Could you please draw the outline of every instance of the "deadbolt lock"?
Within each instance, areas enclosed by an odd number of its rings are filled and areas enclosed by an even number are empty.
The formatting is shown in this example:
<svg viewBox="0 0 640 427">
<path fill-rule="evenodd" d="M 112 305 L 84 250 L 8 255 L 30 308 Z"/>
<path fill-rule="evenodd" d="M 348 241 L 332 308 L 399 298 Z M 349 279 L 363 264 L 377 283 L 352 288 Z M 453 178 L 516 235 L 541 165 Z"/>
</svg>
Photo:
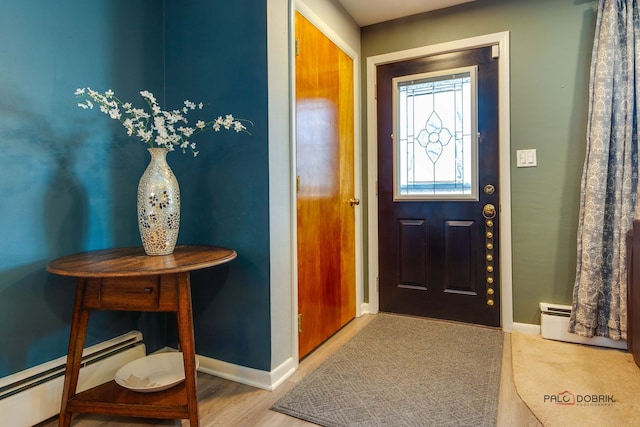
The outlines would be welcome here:
<svg viewBox="0 0 640 427">
<path fill-rule="evenodd" d="M 485 194 L 489 195 L 494 193 L 495 192 L 495 188 L 493 185 L 489 184 L 487 185 L 485 185 L 484 190 Z"/>
</svg>

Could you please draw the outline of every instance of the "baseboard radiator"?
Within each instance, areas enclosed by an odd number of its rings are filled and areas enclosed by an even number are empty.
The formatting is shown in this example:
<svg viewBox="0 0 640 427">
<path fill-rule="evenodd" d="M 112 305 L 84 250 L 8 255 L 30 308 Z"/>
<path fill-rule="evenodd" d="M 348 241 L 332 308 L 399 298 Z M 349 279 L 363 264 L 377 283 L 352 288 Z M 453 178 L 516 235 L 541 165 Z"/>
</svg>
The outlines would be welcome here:
<svg viewBox="0 0 640 427">
<path fill-rule="evenodd" d="M 589 338 L 568 332 L 569 324 L 569 320 L 571 313 L 572 306 L 545 303 L 539 303 L 541 315 L 541 334 L 543 338 L 555 340 L 589 345 L 622 349 L 627 349 L 627 344 L 625 340 L 614 340 L 604 337 L 595 337 Z"/>
<path fill-rule="evenodd" d="M 54 360 L 0 379 L 0 413 L 2 417 L 1 424 L 14 427 L 25 427 L 32 426 L 55 416 L 59 413 L 64 379 L 64 374 L 67 356 Z M 146 349 L 140 332 L 133 331 L 115 338 L 84 349 L 78 384 L 78 391 L 82 391 L 112 380 L 118 369 L 127 363 L 146 355 Z"/>
</svg>

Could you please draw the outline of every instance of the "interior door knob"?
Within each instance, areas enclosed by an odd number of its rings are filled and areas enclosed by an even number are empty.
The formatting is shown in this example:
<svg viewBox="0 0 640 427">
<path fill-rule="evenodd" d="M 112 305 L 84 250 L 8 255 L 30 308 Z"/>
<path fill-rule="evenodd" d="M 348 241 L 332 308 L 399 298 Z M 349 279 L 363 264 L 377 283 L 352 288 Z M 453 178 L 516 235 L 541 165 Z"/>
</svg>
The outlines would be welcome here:
<svg viewBox="0 0 640 427">
<path fill-rule="evenodd" d="M 359 199 L 354 197 L 349 200 L 349 202 L 351 206 L 352 207 L 360 204 L 360 200 Z"/>
</svg>

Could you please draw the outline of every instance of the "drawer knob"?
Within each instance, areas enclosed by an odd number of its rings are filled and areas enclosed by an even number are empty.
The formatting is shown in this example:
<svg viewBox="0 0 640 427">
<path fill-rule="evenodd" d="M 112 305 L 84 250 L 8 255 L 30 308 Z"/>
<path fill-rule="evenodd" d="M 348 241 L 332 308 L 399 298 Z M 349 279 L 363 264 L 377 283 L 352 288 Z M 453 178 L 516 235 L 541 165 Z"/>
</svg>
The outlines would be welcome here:
<svg viewBox="0 0 640 427">
<path fill-rule="evenodd" d="M 149 287 L 145 287 L 144 290 L 145 293 L 152 293 L 153 289 L 154 288 Z"/>
</svg>

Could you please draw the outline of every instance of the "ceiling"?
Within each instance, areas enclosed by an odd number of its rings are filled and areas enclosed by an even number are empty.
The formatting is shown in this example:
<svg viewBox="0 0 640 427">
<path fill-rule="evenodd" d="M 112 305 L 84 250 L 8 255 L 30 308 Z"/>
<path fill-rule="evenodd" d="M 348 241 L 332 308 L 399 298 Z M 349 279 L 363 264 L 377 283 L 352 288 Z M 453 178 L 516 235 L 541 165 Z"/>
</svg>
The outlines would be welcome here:
<svg viewBox="0 0 640 427">
<path fill-rule="evenodd" d="M 412 15 L 469 2 L 475 0 L 337 0 L 353 18 L 360 27 Z"/>
</svg>

